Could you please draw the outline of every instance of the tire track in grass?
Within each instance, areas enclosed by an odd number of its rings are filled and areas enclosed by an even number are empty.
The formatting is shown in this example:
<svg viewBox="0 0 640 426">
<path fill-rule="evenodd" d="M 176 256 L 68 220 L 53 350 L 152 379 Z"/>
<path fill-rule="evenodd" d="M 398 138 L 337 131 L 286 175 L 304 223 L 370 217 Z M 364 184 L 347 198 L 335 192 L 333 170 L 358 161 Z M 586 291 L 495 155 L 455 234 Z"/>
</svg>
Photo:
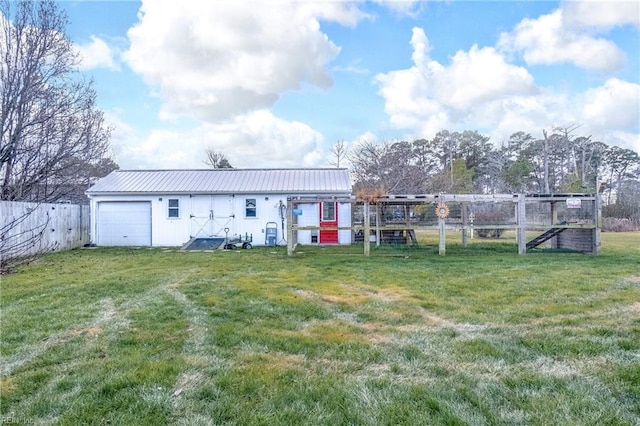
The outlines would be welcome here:
<svg viewBox="0 0 640 426">
<path fill-rule="evenodd" d="M 116 307 L 113 298 L 106 298 L 96 301 L 100 308 L 96 315 L 90 321 L 79 324 L 72 324 L 65 330 L 50 335 L 38 343 L 25 345 L 12 355 L 0 358 L 0 378 L 10 377 L 13 372 L 27 365 L 50 350 L 69 343 L 76 339 L 87 338 L 92 339 L 106 332 L 128 328 L 129 322 L 127 315 L 131 310 L 141 308 L 150 304 L 167 294 L 167 288 L 182 281 L 184 276 L 177 281 L 173 278 L 148 289 Z M 68 376 L 69 372 L 77 368 L 82 363 L 79 359 L 76 363 L 65 363 L 47 383 L 43 384 L 39 391 L 22 400 L 18 407 L 15 406 L 16 412 L 27 412 L 34 404 L 38 404 L 45 400 L 55 400 L 58 407 L 62 407 L 79 392 L 79 388 L 74 387 L 69 391 L 61 393 L 57 388 L 58 384 Z M 54 423 L 59 413 L 51 413 L 45 418 L 39 419 L 45 423 Z"/>
<path fill-rule="evenodd" d="M 12 417 L 19 417 L 15 413 L 28 413 L 34 411 L 34 406 L 40 406 L 45 405 L 51 408 L 43 416 L 33 420 L 33 423 L 42 424 L 57 424 L 67 407 L 72 404 L 75 399 L 82 394 L 83 389 L 81 385 L 76 384 L 68 388 L 65 386 L 61 388 L 61 384 L 67 380 L 80 365 L 81 361 L 74 362 L 66 363 L 55 369 L 56 374 L 35 392 L 20 401 L 18 405 L 12 408 L 10 412 Z"/>
<path fill-rule="evenodd" d="M 84 335 L 90 336 L 94 336 L 101 333 L 103 328 L 110 322 L 114 320 L 116 313 L 115 305 L 111 298 L 107 298 L 99 301 L 101 308 L 97 315 L 90 322 L 50 335 L 45 339 L 38 343 L 23 346 L 20 350 L 7 357 L 0 357 L 0 377 L 5 377 L 11 375 L 13 371 L 29 363 L 52 348 Z"/>
<path fill-rule="evenodd" d="M 49 336 L 39 344 L 27 345 L 11 356 L 0 360 L 0 367 L 1 377 L 8 377 L 17 369 L 31 362 L 48 351 L 58 346 L 66 344 L 75 339 L 86 338 L 92 339 L 103 333 L 107 327 L 116 328 L 126 325 L 126 321 L 121 321 L 118 317 L 114 302 L 110 297 L 98 301 L 102 309 L 94 317 L 92 321 L 83 324 Z M 66 409 L 82 392 L 82 386 L 76 383 L 72 386 L 59 386 L 71 378 L 73 373 L 81 366 L 83 361 L 80 356 L 76 361 L 63 363 L 49 368 L 55 373 L 38 390 L 20 401 L 18 405 L 11 408 L 11 413 L 25 413 L 33 411 L 33 407 L 46 405 L 52 408 L 45 415 L 34 421 L 40 424 L 55 424 Z"/>
<path fill-rule="evenodd" d="M 116 306 L 113 299 L 107 298 L 97 301 L 101 306 L 97 314 L 89 321 L 85 323 L 72 325 L 65 330 L 51 335 L 39 343 L 24 346 L 18 352 L 6 357 L 0 357 L 0 377 L 10 376 L 14 371 L 28 364 L 55 347 L 66 344 L 78 338 L 93 338 L 102 334 L 108 326 L 110 330 L 128 328 L 129 324 L 128 313 L 154 303 L 165 295 L 171 296 L 183 307 L 186 321 L 189 325 L 183 351 L 188 367 L 177 379 L 174 387 L 168 395 L 166 389 L 153 385 L 145 389 L 141 397 L 152 402 L 166 401 L 168 408 L 172 408 L 180 413 L 187 411 L 180 399 L 204 379 L 206 370 L 212 366 L 223 365 L 218 358 L 209 353 L 206 343 L 208 330 L 207 326 L 208 314 L 192 302 L 183 294 L 177 290 L 178 286 L 187 280 L 195 272 L 190 270 L 171 276 L 156 285 Z M 34 404 L 39 404 L 44 400 L 54 399 L 58 408 L 39 420 L 47 423 L 54 423 L 68 404 L 80 391 L 77 386 L 62 394 L 57 388 L 59 383 L 67 377 L 70 371 L 78 367 L 78 363 L 65 364 L 39 391 L 26 398 L 15 408 L 27 413 Z M 189 420 L 201 424 L 206 424 L 208 419 L 191 416 Z"/>
<path fill-rule="evenodd" d="M 212 353 L 212 348 L 207 342 L 210 331 L 209 326 L 209 316 L 207 312 L 189 299 L 186 295 L 179 291 L 177 287 L 189 277 L 186 275 L 166 287 L 165 291 L 175 299 L 183 308 L 188 326 L 187 331 L 188 335 L 184 342 L 183 352 L 187 367 L 177 378 L 173 388 L 173 408 L 175 416 L 179 420 L 179 424 L 212 424 L 209 419 L 193 412 L 197 408 L 190 405 L 189 400 L 190 395 L 207 377 L 212 368 L 218 369 L 226 365 L 226 361 Z"/>
</svg>

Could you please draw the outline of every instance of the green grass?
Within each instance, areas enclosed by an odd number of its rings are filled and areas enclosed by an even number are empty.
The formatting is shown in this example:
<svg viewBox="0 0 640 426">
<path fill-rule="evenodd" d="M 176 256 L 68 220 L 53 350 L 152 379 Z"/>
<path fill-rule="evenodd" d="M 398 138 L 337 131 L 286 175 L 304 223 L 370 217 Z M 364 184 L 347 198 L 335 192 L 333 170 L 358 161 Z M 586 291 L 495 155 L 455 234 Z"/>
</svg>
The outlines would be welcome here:
<svg viewBox="0 0 640 426">
<path fill-rule="evenodd" d="M 637 425 L 640 418 L 640 232 L 603 235 L 602 256 L 542 251 L 518 257 L 514 239 L 472 240 L 466 249 L 450 234 L 446 256 L 437 256 L 437 240 L 425 233 L 420 247 L 372 247 L 371 258 L 362 256 L 362 247 L 299 247 L 291 258 L 284 248 L 258 248 L 248 251 L 183 252 L 158 249 L 84 249 L 49 255 L 1 280 L 0 423 L 44 424 L 299 424 L 568 425 Z"/>
</svg>

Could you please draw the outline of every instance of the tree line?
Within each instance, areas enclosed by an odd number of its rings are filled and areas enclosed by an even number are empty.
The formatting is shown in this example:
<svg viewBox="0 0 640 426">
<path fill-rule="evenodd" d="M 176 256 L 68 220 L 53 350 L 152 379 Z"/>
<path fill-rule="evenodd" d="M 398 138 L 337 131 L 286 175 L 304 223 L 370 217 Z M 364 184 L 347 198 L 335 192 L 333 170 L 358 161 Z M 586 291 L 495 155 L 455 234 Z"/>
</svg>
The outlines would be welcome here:
<svg viewBox="0 0 640 426">
<path fill-rule="evenodd" d="M 577 125 L 542 132 L 542 137 L 536 138 L 529 133 L 519 132 L 512 134 L 508 140 L 497 146 L 477 131 L 452 132 L 447 130 L 440 131 L 431 139 L 377 143 L 365 141 L 347 153 L 343 140 L 330 149 L 334 159 L 333 164 L 349 159 L 354 180 L 354 189 L 379 188 L 390 194 L 453 193 L 544 193 L 601 192 L 606 209 L 620 217 L 640 217 L 640 158 L 635 151 L 593 140 L 591 136 L 576 135 Z"/>
</svg>

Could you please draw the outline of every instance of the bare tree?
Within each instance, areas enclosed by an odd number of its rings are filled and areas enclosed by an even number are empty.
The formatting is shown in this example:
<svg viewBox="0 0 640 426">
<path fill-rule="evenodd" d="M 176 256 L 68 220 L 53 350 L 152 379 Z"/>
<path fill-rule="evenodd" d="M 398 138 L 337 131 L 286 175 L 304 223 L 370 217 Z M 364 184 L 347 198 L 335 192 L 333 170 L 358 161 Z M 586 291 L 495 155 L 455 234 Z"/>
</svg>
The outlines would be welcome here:
<svg viewBox="0 0 640 426">
<path fill-rule="evenodd" d="M 214 150 L 214 149 L 210 147 L 205 150 L 206 155 L 206 159 L 204 163 L 215 169 L 228 168 L 233 168 L 226 157 L 226 156 L 223 152 Z"/>
<path fill-rule="evenodd" d="M 0 200 L 51 202 L 64 197 L 69 187 L 78 184 L 74 171 L 82 164 L 96 164 L 107 154 L 110 129 L 105 126 L 103 112 L 96 107 L 96 96 L 92 81 L 81 78 L 77 68 L 79 58 L 65 32 L 68 21 L 65 13 L 51 0 L 34 1 L 24 0 L 18 2 L 3 0 L 0 6 L 0 131 Z"/>
<path fill-rule="evenodd" d="M 340 140 L 330 148 L 330 152 L 334 158 L 328 162 L 329 164 L 336 167 L 336 168 L 340 168 L 341 162 L 348 157 L 348 146 L 344 140 Z"/>
<path fill-rule="evenodd" d="M 53 0 L 23 1 L 0 0 L 0 201 L 31 201 L 37 204 L 69 199 L 70 193 L 82 194 L 89 185 L 89 179 L 106 167 L 112 169 L 118 167 L 106 157 L 111 130 L 105 126 L 103 112 L 96 107 L 96 96 L 92 81 L 82 78 L 78 70 L 79 58 L 65 32 L 68 19 Z M 19 263 L 30 249 L 38 245 L 49 220 L 37 224 L 30 219 L 32 208 L 18 217 L 3 217 L 0 226 L 0 269 L 5 270 L 7 265 Z M 30 229 L 24 229 L 24 223 L 30 223 Z"/>
<path fill-rule="evenodd" d="M 429 170 L 425 165 L 424 160 L 421 156 L 422 148 L 419 141 L 413 144 L 406 141 L 394 142 L 386 142 L 382 144 L 377 144 L 365 141 L 358 146 L 349 156 L 352 167 L 351 169 L 356 183 L 356 189 L 365 188 L 381 188 L 387 193 L 396 194 L 424 193 Z"/>
</svg>

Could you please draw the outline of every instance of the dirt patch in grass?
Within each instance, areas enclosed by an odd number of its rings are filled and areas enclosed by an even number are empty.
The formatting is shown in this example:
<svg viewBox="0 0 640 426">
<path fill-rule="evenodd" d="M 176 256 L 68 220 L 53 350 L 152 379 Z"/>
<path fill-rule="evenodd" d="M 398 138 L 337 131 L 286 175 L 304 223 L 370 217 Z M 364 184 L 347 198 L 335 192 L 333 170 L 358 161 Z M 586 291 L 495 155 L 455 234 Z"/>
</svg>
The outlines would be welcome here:
<svg viewBox="0 0 640 426">
<path fill-rule="evenodd" d="M 389 303 L 401 301 L 412 296 L 409 292 L 400 287 L 387 287 L 378 289 L 370 287 L 364 287 L 344 282 L 339 282 L 336 284 L 327 284 L 319 286 L 314 286 L 315 291 L 304 289 L 295 289 L 292 291 L 301 296 L 313 300 L 320 300 L 335 304 L 340 304 L 350 306 L 359 306 L 374 301 Z"/>
<path fill-rule="evenodd" d="M 284 370 L 291 368 L 302 366 L 306 358 L 304 354 L 290 354 L 282 352 L 269 352 L 267 353 L 250 353 L 242 354 L 239 358 L 239 365 L 253 365 L 259 368 L 269 369 Z"/>
<path fill-rule="evenodd" d="M 357 286 L 343 282 L 339 285 L 352 292 L 359 293 L 371 299 L 383 302 L 396 302 L 411 297 L 411 294 L 403 288 L 399 287 L 385 286 L 387 287 L 376 289 Z"/>
<path fill-rule="evenodd" d="M 305 336 L 311 337 L 326 343 L 334 344 L 339 343 L 365 343 L 367 339 L 363 329 L 361 329 L 356 325 L 343 322 L 345 321 L 335 320 L 323 321 L 313 320 L 304 325 L 300 333 Z"/>
<path fill-rule="evenodd" d="M 5 395 L 15 390 L 17 387 L 16 381 L 11 377 L 3 377 L 1 378 L 0 379 L 0 394 L 5 394 Z"/>
<path fill-rule="evenodd" d="M 389 327 L 384 325 L 370 322 L 368 323 L 364 323 L 356 325 L 362 329 L 364 334 L 369 342 L 373 344 L 387 344 L 393 342 L 392 331 Z"/>
<path fill-rule="evenodd" d="M 450 330 L 452 334 L 472 337 L 484 332 L 489 326 L 482 324 L 473 324 L 453 321 L 448 319 L 434 314 L 419 306 L 415 306 L 415 310 L 422 316 L 423 320 L 422 322 L 397 326 L 397 329 L 405 333 L 426 333 L 445 330 Z"/>
<path fill-rule="evenodd" d="M 195 388 L 203 381 L 205 377 L 202 373 L 190 371 L 191 372 L 185 372 L 181 374 L 176 381 L 173 388 L 173 394 L 176 398 L 187 392 Z"/>
<path fill-rule="evenodd" d="M 70 337 L 86 336 L 92 338 L 102 334 L 103 330 L 104 329 L 100 326 L 92 326 L 90 327 L 82 328 L 75 330 L 71 331 L 69 334 Z"/>
</svg>

